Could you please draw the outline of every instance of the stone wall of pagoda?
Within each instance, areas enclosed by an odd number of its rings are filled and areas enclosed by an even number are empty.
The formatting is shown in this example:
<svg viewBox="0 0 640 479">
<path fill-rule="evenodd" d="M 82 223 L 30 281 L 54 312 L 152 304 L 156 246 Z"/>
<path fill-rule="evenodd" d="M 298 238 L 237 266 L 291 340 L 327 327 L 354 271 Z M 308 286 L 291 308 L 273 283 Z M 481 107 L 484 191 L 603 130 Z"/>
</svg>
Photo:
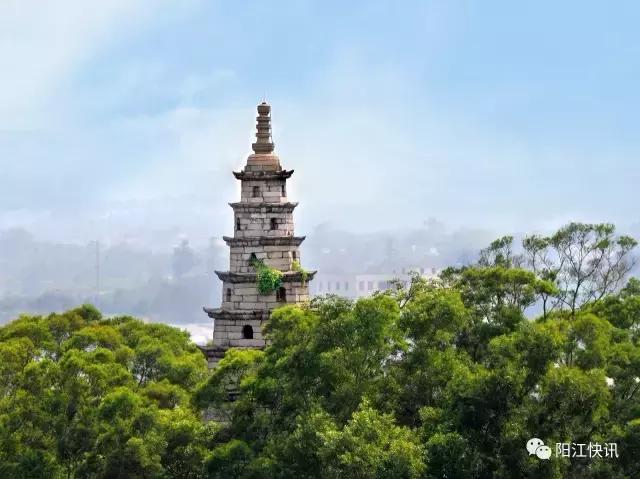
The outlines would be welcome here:
<svg viewBox="0 0 640 479">
<path fill-rule="evenodd" d="M 297 246 L 292 245 L 284 246 L 239 246 L 230 248 L 230 271 L 242 273 L 248 273 L 255 272 L 255 268 L 250 265 L 253 256 L 262 261 L 269 266 L 284 271 L 288 271 L 292 269 L 292 264 L 294 260 L 300 260 L 300 257 Z"/>
<path fill-rule="evenodd" d="M 276 205 L 268 205 L 264 203 L 257 204 L 241 203 L 231 203 L 234 210 L 234 216 L 235 238 L 262 237 L 272 237 L 293 236 L 294 228 L 293 217 L 292 212 L 296 205 L 295 203 L 284 203 Z"/>
<path fill-rule="evenodd" d="M 272 179 L 270 180 L 243 180 L 241 187 L 241 202 L 252 204 L 259 204 L 264 202 L 269 203 L 283 203 L 287 201 L 286 190 L 286 179 Z"/>
<path fill-rule="evenodd" d="M 286 300 L 281 300 L 277 297 L 275 292 L 270 294 L 259 294 L 256 284 L 223 282 L 223 294 L 222 309 L 246 311 L 263 310 L 271 310 L 286 303 L 297 303 L 309 300 L 308 285 L 300 280 L 282 282 L 286 293 Z M 230 290 L 229 294 L 225 293 Z"/>
</svg>

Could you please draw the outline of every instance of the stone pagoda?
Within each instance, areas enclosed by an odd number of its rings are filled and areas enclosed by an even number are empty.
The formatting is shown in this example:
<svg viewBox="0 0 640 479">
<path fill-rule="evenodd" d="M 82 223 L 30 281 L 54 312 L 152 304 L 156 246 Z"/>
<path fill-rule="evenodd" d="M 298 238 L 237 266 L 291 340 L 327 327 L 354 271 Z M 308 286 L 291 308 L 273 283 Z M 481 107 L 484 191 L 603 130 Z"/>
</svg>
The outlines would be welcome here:
<svg viewBox="0 0 640 479">
<path fill-rule="evenodd" d="M 253 154 L 249 155 L 244 170 L 232 173 L 241 183 L 241 197 L 239 202 L 229 203 L 234 212 L 234 237 L 222 237 L 230 249 L 230 266 L 228 271 L 214 271 L 223 284 L 221 308 L 203 308 L 207 315 L 214 320 L 213 344 L 202 348 L 211 368 L 215 367 L 228 348 L 264 348 L 266 343 L 261 331 L 272 310 L 284 304 L 294 304 L 309 300 L 308 282 L 315 275 L 315 271 L 304 272 L 300 267 L 299 246 L 306 237 L 294 235 L 293 211 L 298 204 L 288 200 L 286 183 L 294 171 L 282 169 L 278 156 L 274 152 L 271 131 L 270 105 L 263 101 L 258 107 L 256 142 L 252 144 Z M 262 265 L 282 271 L 280 286 L 268 293 L 259 291 L 257 281 L 257 268 Z"/>
</svg>

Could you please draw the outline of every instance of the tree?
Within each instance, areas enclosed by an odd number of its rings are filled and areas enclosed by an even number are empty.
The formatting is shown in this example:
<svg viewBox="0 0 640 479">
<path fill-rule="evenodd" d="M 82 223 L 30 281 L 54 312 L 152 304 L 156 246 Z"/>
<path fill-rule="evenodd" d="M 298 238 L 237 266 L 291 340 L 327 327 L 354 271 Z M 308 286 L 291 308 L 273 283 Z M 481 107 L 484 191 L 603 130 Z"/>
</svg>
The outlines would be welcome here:
<svg viewBox="0 0 640 479">
<path fill-rule="evenodd" d="M 583 304 L 596 301 L 617 290 L 635 263 L 630 253 L 637 244 L 636 240 L 628 236 L 615 236 L 615 227 L 611 224 L 594 224 L 570 223 L 550 236 L 544 237 L 535 235 L 527 237 L 522 241 L 528 264 L 541 278 L 551 280 L 557 285 L 558 292 L 555 296 L 555 303 L 552 307 L 563 306 L 569 309 L 573 315 Z M 548 296 L 543 298 L 546 313 L 547 300 Z"/>
<path fill-rule="evenodd" d="M 0 328 L 0 374 L 3 380 L 0 390 L 0 477 L 31 477 L 74 478 L 87 477 L 202 477 L 208 430 L 190 404 L 193 387 L 205 377 L 206 361 L 186 333 L 167 326 L 147 324 L 129 317 L 105 319 L 92 306 L 83 306 L 65 313 L 43 316 L 25 316 Z"/>
<path fill-rule="evenodd" d="M 513 236 L 507 235 L 494 240 L 487 248 L 481 250 L 478 261 L 478 265 L 482 267 L 492 267 L 499 266 L 507 268 L 522 266 L 522 256 L 514 254 L 513 249 Z"/>
<path fill-rule="evenodd" d="M 392 415 L 383 414 L 368 405 L 366 400 L 355 413 L 342 430 L 328 430 L 321 433 L 322 445 L 319 454 L 322 458 L 323 477 L 336 479 L 346 477 L 373 479 L 385 477 L 403 479 L 419 478 L 425 470 L 422 447 L 417 438 L 409 428 L 398 426 Z"/>
</svg>

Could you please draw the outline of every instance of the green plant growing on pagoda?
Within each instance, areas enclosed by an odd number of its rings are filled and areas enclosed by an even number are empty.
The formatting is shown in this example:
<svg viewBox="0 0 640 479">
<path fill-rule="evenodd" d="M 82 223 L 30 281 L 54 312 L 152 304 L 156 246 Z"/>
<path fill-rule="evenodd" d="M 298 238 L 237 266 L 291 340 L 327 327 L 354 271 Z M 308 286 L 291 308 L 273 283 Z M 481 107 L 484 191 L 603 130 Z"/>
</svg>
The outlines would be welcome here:
<svg viewBox="0 0 640 479">
<path fill-rule="evenodd" d="M 298 260 L 293 260 L 292 265 L 292 270 L 297 272 L 301 274 L 302 282 L 303 286 L 306 282 L 308 278 L 309 272 L 302 267 L 300 261 Z"/>
<path fill-rule="evenodd" d="M 269 294 L 277 290 L 282 284 L 282 279 L 283 273 L 280 271 L 265 264 L 263 261 L 256 258 L 252 258 L 250 264 L 256 269 L 257 277 L 256 281 L 258 292 L 264 295 Z"/>
</svg>

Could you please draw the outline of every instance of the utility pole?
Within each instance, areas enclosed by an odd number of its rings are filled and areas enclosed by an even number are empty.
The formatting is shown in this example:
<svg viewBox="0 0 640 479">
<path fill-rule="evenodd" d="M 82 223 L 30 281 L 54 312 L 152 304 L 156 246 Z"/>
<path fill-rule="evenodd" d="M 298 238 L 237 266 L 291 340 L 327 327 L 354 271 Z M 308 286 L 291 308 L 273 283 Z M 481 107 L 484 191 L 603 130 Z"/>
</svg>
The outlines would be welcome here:
<svg viewBox="0 0 640 479">
<path fill-rule="evenodd" d="M 99 310 L 100 292 L 100 245 L 99 240 L 96 240 L 95 245 L 95 261 L 96 283 L 96 288 L 95 305 Z"/>
</svg>

